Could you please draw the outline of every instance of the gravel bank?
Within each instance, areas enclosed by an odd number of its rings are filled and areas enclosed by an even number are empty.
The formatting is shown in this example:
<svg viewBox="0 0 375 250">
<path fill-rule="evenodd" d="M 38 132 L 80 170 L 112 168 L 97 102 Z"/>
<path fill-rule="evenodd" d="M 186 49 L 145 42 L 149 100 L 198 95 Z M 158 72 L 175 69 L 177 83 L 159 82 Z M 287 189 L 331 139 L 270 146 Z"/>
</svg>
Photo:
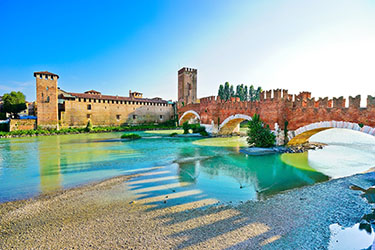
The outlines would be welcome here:
<svg viewBox="0 0 375 250">
<path fill-rule="evenodd" d="M 147 205 L 137 201 L 131 196 L 126 182 L 133 176 L 123 176 L 110 179 L 102 182 L 51 194 L 34 199 L 4 203 L 0 204 L 0 249 L 64 249 L 123 249 L 224 249 L 323 249 L 327 247 L 330 235 L 329 225 L 335 223 L 345 226 L 355 225 L 365 213 L 371 212 L 371 206 L 358 194 L 362 192 L 350 189 L 350 185 L 357 185 L 365 189 L 375 184 L 375 173 L 366 173 L 285 192 L 271 197 L 263 201 L 249 202 L 236 206 L 213 205 L 208 199 L 172 206 L 162 201 Z"/>
</svg>

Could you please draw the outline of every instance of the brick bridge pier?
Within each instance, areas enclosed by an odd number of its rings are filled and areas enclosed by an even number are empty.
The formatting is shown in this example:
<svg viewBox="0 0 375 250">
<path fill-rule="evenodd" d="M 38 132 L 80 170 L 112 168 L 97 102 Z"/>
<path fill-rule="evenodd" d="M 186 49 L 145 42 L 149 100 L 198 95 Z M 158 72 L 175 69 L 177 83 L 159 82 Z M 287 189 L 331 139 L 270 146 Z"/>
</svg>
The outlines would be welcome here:
<svg viewBox="0 0 375 250">
<path fill-rule="evenodd" d="M 276 89 L 262 92 L 259 101 L 240 101 L 239 98 L 233 98 L 228 101 L 224 101 L 217 97 L 213 96 L 201 98 L 199 103 L 189 104 L 178 109 L 179 125 L 192 119 L 198 120 L 210 133 L 223 135 L 232 133 L 238 131 L 240 123 L 245 120 L 250 120 L 255 113 L 259 114 L 262 120 L 274 130 L 276 122 L 283 130 L 285 121 L 288 121 L 288 136 L 291 144 L 296 144 L 305 141 L 314 134 L 326 129 L 333 128 L 342 128 L 360 131 L 375 136 L 375 97 L 369 95 L 367 98 L 367 107 L 360 108 L 361 97 L 359 95 L 355 97 L 349 97 L 349 104 L 346 108 L 346 100 L 342 97 L 330 99 L 327 97 L 316 100 L 311 97 L 311 92 L 302 92 L 297 95 L 290 95 L 287 90 Z"/>
</svg>

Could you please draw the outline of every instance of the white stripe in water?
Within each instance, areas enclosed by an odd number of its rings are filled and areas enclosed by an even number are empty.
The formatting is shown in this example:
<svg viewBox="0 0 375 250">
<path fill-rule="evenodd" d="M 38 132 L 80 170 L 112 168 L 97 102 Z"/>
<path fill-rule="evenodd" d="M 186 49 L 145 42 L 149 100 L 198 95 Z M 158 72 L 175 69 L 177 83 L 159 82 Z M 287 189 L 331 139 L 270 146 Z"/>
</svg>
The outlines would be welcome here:
<svg viewBox="0 0 375 250">
<path fill-rule="evenodd" d="M 159 175 L 172 173 L 170 171 L 166 170 L 164 171 L 157 171 L 149 172 L 141 173 L 142 176 L 146 176 Z"/>
<path fill-rule="evenodd" d="M 142 168 L 138 169 L 126 170 L 122 172 L 125 173 L 129 173 L 138 172 L 145 171 L 154 170 L 162 168 L 165 168 L 162 166 L 158 166 L 158 167 Z"/>
</svg>

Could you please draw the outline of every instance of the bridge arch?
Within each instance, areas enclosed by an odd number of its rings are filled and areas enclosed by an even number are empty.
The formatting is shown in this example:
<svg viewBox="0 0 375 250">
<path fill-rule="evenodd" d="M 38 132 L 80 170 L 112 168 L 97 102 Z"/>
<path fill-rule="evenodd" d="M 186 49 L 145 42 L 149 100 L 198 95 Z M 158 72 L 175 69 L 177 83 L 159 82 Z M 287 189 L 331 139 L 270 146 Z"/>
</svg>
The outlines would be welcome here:
<svg viewBox="0 0 375 250">
<path fill-rule="evenodd" d="M 189 111 L 184 112 L 182 116 L 180 117 L 179 121 L 179 125 L 181 125 L 185 122 L 191 120 L 189 119 L 195 118 L 199 120 L 200 122 L 200 116 L 196 111 L 192 110 L 187 110 Z"/>
<path fill-rule="evenodd" d="M 250 116 L 242 114 L 234 114 L 236 115 L 232 115 L 225 119 L 219 126 L 219 130 L 218 134 L 224 135 L 231 134 L 234 132 L 238 132 L 240 131 L 235 131 L 239 128 L 239 124 L 243 121 L 246 120 L 251 121 L 252 119 Z"/>
<path fill-rule="evenodd" d="M 302 144 L 308 141 L 311 136 L 325 130 L 333 128 L 337 128 L 348 129 L 362 132 L 370 135 L 375 136 L 375 128 L 370 127 L 366 126 L 361 127 L 356 123 L 340 121 L 321 121 L 323 122 L 318 122 L 307 125 L 300 128 L 288 134 L 289 140 L 288 145 Z"/>
</svg>

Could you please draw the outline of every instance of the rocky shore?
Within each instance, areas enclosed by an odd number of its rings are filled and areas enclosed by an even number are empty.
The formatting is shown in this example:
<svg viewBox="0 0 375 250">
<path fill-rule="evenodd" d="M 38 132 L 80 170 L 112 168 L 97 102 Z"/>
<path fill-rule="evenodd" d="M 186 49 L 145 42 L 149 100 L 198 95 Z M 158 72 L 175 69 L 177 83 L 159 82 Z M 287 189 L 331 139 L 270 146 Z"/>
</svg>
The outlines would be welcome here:
<svg viewBox="0 0 375 250">
<path fill-rule="evenodd" d="M 252 147 L 241 149 L 240 152 L 250 155 L 262 155 L 280 153 L 302 153 L 311 150 L 323 149 L 323 147 L 327 145 L 326 144 L 314 142 L 309 142 L 301 145 L 285 146 L 279 146 L 268 148 L 264 148 Z"/>
<path fill-rule="evenodd" d="M 143 249 L 323 249 L 328 247 L 330 236 L 330 224 L 337 223 L 343 226 L 351 226 L 358 222 L 364 214 L 371 212 L 372 206 L 360 197 L 361 191 L 349 189 L 353 185 L 366 189 L 375 184 L 375 173 L 367 173 L 296 189 L 275 195 L 263 201 L 250 201 L 236 206 L 211 204 L 210 199 L 204 198 L 172 206 L 167 203 L 155 200 L 145 205 L 132 197 L 127 182 L 134 176 L 121 176 L 104 181 L 27 200 L 9 202 L 0 204 L 0 249 Z M 171 198 L 179 194 L 166 189 L 164 195 Z"/>
</svg>

